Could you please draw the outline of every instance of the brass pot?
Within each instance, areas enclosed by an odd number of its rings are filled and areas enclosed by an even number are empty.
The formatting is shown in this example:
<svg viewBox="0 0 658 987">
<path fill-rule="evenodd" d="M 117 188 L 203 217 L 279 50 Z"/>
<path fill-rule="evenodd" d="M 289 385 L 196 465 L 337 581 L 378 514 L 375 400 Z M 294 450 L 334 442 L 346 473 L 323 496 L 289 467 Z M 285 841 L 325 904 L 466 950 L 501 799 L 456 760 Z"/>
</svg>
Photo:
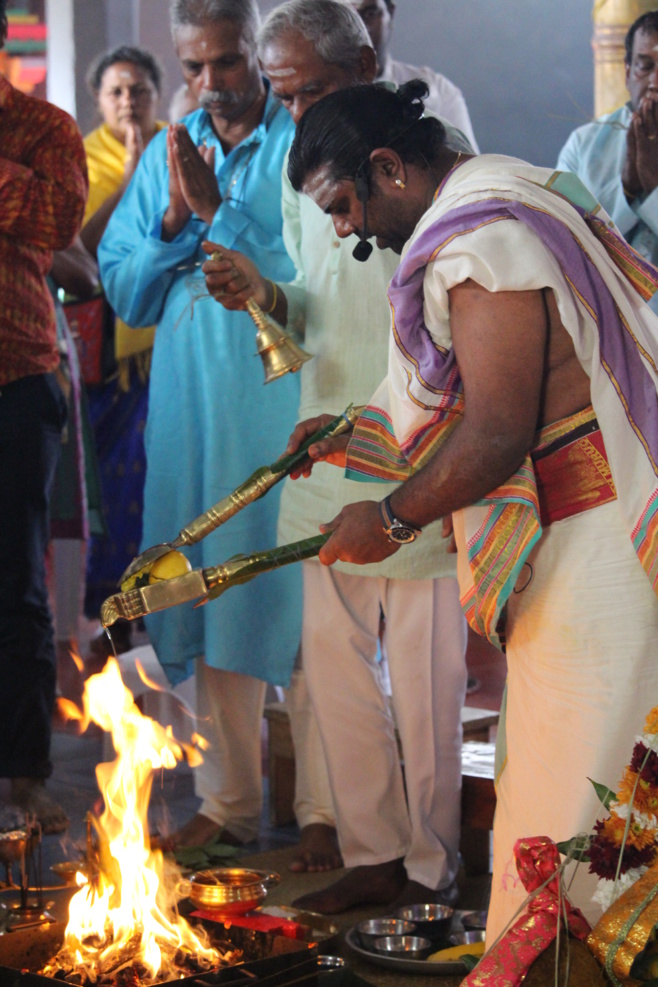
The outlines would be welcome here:
<svg viewBox="0 0 658 987">
<path fill-rule="evenodd" d="M 259 906 L 264 901 L 269 889 L 279 884 L 281 878 L 277 873 L 243 868 L 210 868 L 195 873 L 178 885 L 180 895 L 189 897 L 193 903 L 199 907 L 226 915 L 241 915 Z"/>
</svg>

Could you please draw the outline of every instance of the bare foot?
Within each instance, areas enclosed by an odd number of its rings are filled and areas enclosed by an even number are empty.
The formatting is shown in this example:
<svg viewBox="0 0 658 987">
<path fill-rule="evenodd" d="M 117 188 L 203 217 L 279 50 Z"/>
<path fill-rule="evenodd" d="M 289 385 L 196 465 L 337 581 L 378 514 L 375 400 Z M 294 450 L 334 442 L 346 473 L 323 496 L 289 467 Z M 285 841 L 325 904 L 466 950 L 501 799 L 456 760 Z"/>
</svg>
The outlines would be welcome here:
<svg viewBox="0 0 658 987">
<path fill-rule="evenodd" d="M 302 828 L 296 854 L 289 866 L 289 870 L 296 873 L 329 871 L 343 867 L 343 862 L 339 847 L 335 828 L 326 824 L 318 823 L 312 823 Z"/>
<path fill-rule="evenodd" d="M 151 836 L 151 845 L 165 851 L 172 851 L 178 847 L 201 846 L 212 841 L 217 840 L 232 846 L 242 846 L 244 843 L 227 830 L 202 814 L 198 813 L 180 829 L 168 837 Z"/>
<path fill-rule="evenodd" d="M 408 905 L 417 904 L 443 904 L 454 908 L 459 896 L 459 891 L 456 881 L 438 890 L 434 890 L 415 881 L 407 880 L 404 885 L 399 896 L 392 904 L 392 910 Z"/>
<path fill-rule="evenodd" d="M 35 816 L 41 826 L 43 834 L 51 834 L 63 832 L 68 828 L 69 820 L 65 812 L 59 805 L 45 790 L 45 783 L 43 779 L 23 778 L 13 778 L 11 782 L 11 802 L 26 812 Z"/>
<path fill-rule="evenodd" d="M 402 857 L 398 859 L 377 865 L 355 867 L 337 881 L 320 891 L 307 894 L 293 901 L 293 906 L 324 914 L 337 914 L 348 910 L 359 905 L 374 904 L 388 905 L 400 895 L 406 882 L 406 875 Z"/>
</svg>

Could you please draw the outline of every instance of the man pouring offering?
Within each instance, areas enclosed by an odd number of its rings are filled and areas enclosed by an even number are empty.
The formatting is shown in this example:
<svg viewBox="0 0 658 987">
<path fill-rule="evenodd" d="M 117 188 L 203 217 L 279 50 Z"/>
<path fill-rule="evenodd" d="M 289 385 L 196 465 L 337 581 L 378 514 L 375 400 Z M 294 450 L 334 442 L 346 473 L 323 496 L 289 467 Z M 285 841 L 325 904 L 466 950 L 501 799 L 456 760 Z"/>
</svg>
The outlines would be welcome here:
<svg viewBox="0 0 658 987">
<path fill-rule="evenodd" d="M 658 603 L 656 596 L 658 525 L 658 412 L 657 391 L 658 322 L 646 303 L 657 286 L 657 272 L 625 243 L 613 223 L 577 178 L 500 155 L 466 155 L 447 148 L 441 123 L 422 116 L 425 85 L 415 80 L 396 91 L 360 86 L 334 93 L 310 108 L 299 123 L 290 155 L 289 179 L 332 218 L 337 236 L 375 237 L 378 248 L 392 247 L 402 258 L 388 288 L 393 323 L 388 374 L 349 439 L 327 439 L 310 447 L 307 471 L 320 459 L 344 466 L 352 479 L 402 481 L 386 500 L 351 503 L 321 528 L 330 534 L 319 560 L 372 563 L 404 549 L 433 519 L 454 517 L 462 605 L 473 628 L 506 650 L 508 665 L 506 730 L 499 746 L 493 885 L 487 939 L 491 944 L 512 918 L 526 896 L 512 860 L 517 838 L 544 833 L 559 841 L 591 827 L 598 800 L 584 780 L 620 772 L 636 727 L 637 706 L 658 693 Z M 581 867 L 569 897 L 587 913 L 590 893 Z M 291 436 L 289 453 L 322 423 L 322 417 L 302 422 Z"/>
</svg>

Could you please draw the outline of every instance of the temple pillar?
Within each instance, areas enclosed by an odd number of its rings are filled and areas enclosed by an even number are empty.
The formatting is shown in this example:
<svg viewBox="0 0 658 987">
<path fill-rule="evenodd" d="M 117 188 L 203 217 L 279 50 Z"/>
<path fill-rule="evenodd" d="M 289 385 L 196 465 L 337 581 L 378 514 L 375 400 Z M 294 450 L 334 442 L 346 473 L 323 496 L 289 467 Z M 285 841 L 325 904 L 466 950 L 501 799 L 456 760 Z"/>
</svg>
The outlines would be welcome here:
<svg viewBox="0 0 658 987">
<path fill-rule="evenodd" d="M 657 0 L 594 0 L 593 9 L 594 28 L 592 42 L 594 53 L 594 111 L 596 117 L 615 110 L 623 104 L 628 98 L 625 80 L 624 49 L 624 39 L 629 27 L 641 14 L 657 8 Z"/>
</svg>

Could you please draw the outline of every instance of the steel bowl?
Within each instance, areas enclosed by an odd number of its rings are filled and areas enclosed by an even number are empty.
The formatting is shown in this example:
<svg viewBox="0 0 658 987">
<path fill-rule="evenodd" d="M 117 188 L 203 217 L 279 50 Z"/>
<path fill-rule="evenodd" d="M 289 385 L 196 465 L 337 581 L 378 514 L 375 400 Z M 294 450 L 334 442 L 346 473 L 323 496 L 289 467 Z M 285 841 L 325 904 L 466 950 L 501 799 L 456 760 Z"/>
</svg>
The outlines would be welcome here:
<svg viewBox="0 0 658 987">
<path fill-rule="evenodd" d="M 269 889 L 276 886 L 280 880 L 280 876 L 272 872 L 241 868 L 211 868 L 196 872 L 179 884 L 179 893 L 190 898 L 196 906 L 228 915 L 241 915 L 259 906 L 265 899 Z"/>
<path fill-rule="evenodd" d="M 463 913 L 461 917 L 461 922 L 465 930 L 480 929 L 485 929 L 487 921 L 487 910 L 477 910 Z"/>
<path fill-rule="evenodd" d="M 448 938 L 450 945 L 466 945 L 485 941 L 485 931 L 482 929 L 478 930 L 473 930 L 451 934 Z"/>
<path fill-rule="evenodd" d="M 416 930 L 413 923 L 394 918 L 378 918 L 360 921 L 356 926 L 357 937 L 365 949 L 372 949 L 376 940 L 383 937 L 392 936 L 412 935 Z"/>
<path fill-rule="evenodd" d="M 376 939 L 373 944 L 373 948 L 377 953 L 390 958 L 415 959 L 425 959 L 429 954 L 433 946 L 429 939 L 417 936 L 402 935 L 400 936 L 387 936 Z"/>
<path fill-rule="evenodd" d="M 416 927 L 417 933 L 422 936 L 434 941 L 447 938 L 452 922 L 454 914 L 454 909 L 447 905 L 427 903 L 429 904 L 415 904 L 402 907 L 396 913 L 399 919 L 413 923 Z"/>
</svg>

